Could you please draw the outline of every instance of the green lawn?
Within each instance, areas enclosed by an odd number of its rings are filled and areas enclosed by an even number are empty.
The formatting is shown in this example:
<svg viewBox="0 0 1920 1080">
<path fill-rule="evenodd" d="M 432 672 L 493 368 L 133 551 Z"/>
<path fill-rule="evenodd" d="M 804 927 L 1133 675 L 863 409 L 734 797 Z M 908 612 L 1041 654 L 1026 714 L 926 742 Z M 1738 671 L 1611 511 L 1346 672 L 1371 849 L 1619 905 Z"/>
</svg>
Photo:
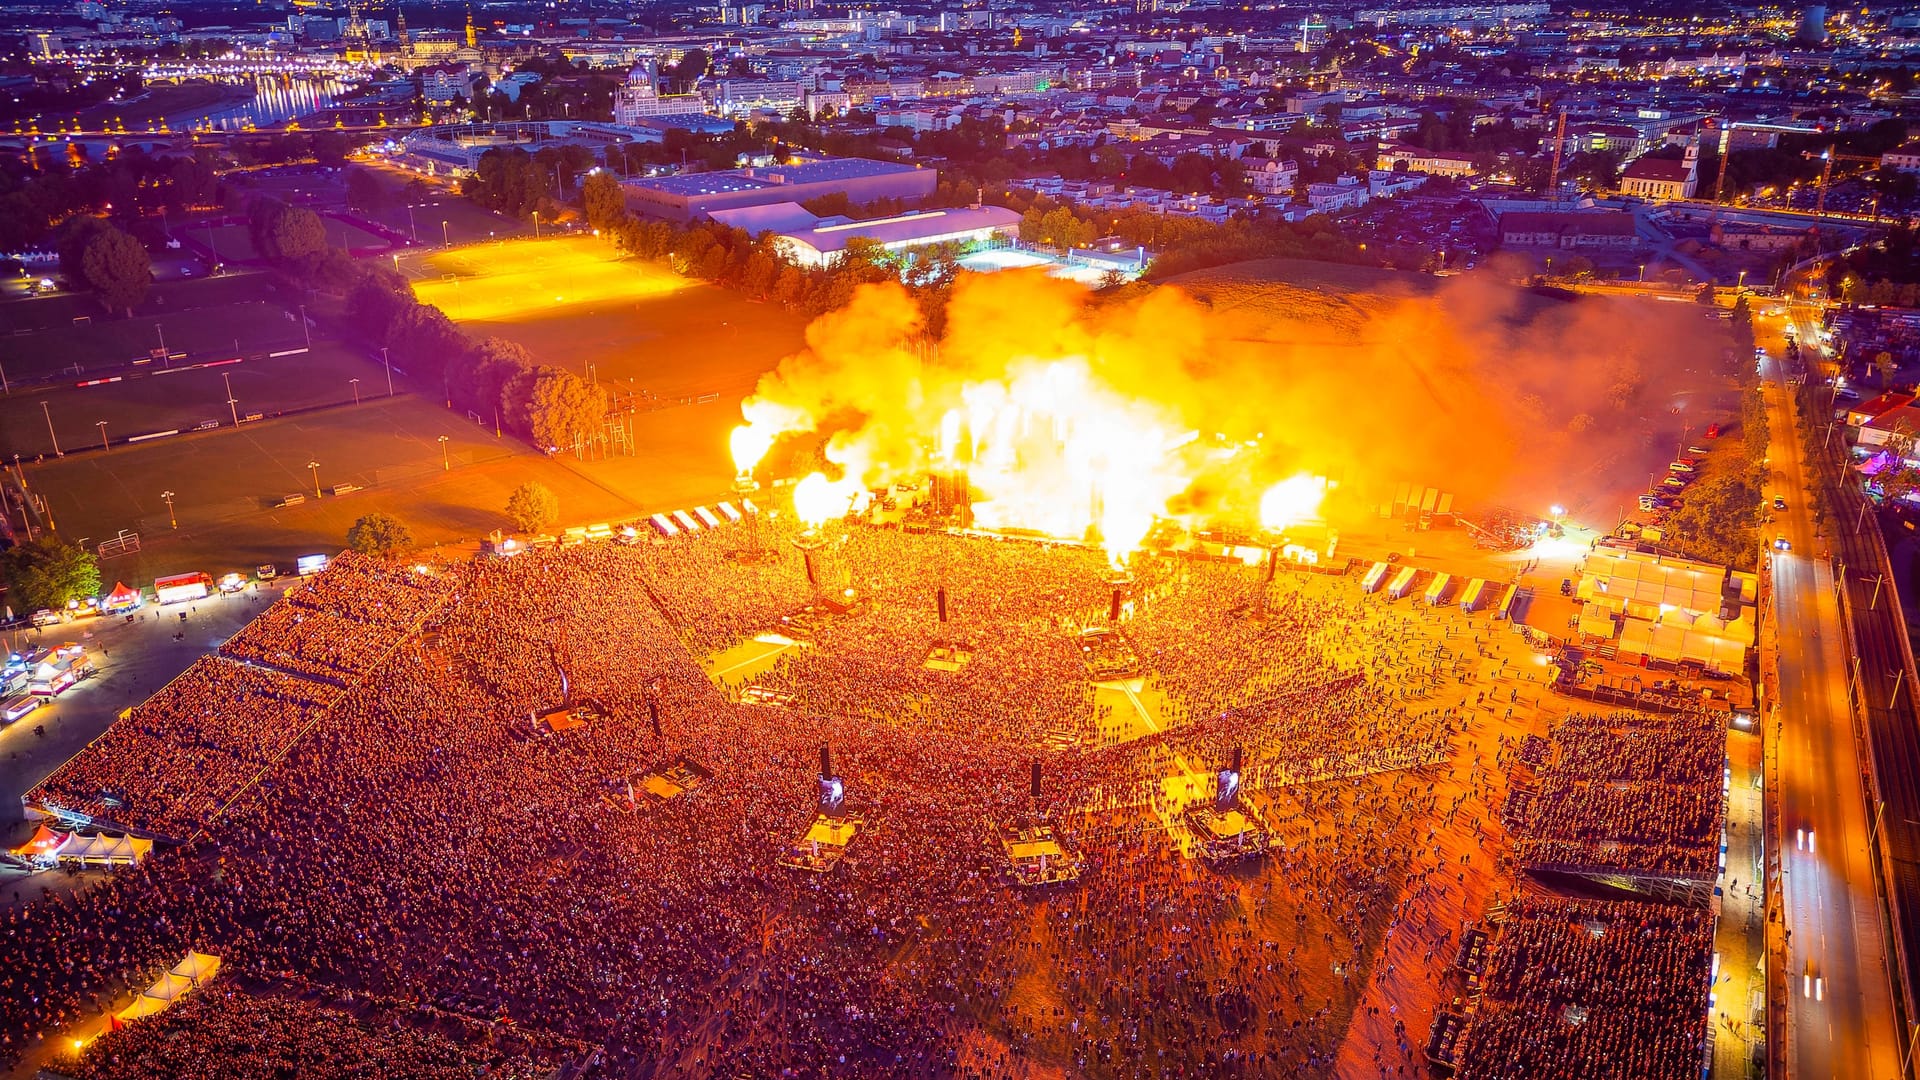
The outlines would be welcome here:
<svg viewBox="0 0 1920 1080">
<path fill-rule="evenodd" d="M 248 100 L 252 95 L 240 87 L 200 81 L 191 81 L 179 84 L 156 84 L 127 100 L 105 102 L 65 116 L 78 116 L 90 127 L 114 121 L 124 122 L 130 134 L 142 134 L 148 121 L 180 113 L 214 108 L 223 104 L 239 104 Z"/>
<path fill-rule="evenodd" d="M 531 223 L 508 217 L 486 209 L 438 184 L 429 184 L 415 175 L 374 163 L 359 165 L 380 179 L 386 194 L 385 204 L 372 212 L 356 211 L 401 233 L 411 235 L 423 246 L 439 246 L 443 239 L 442 221 L 446 221 L 445 238 L 456 244 L 482 242 L 492 239 L 531 233 Z"/>
<path fill-rule="evenodd" d="M 96 421 L 107 420 L 107 436 L 117 444 L 129 436 L 177 428 L 188 430 L 209 419 L 230 426 L 234 415 L 271 414 L 354 400 L 356 389 L 364 401 L 386 394 L 384 369 L 343 345 L 321 342 L 308 354 L 166 373 L 150 368 L 119 383 L 80 388 L 66 384 L 0 397 L 0 460 L 10 460 L 15 453 L 27 458 L 54 453 L 53 436 L 57 434 L 61 451 L 98 450 L 101 435 Z M 229 384 L 236 404 L 228 405 Z"/>
</svg>

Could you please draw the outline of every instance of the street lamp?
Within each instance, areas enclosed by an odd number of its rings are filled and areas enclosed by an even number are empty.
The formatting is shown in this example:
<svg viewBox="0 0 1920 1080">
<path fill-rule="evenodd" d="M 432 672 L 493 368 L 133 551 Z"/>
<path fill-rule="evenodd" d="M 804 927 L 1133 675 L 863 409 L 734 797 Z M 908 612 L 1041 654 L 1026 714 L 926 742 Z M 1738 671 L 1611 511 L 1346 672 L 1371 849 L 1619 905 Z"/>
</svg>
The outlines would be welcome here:
<svg viewBox="0 0 1920 1080">
<path fill-rule="evenodd" d="M 166 490 L 161 493 L 161 497 L 166 504 L 168 509 L 170 521 L 170 527 L 177 529 L 177 519 L 174 513 L 173 501 L 175 497 L 175 493 L 170 490 Z"/>
<path fill-rule="evenodd" d="M 312 474 L 316 492 L 316 498 L 321 497 L 321 491 L 317 473 L 319 463 L 315 460 L 309 460 L 308 467 Z"/>
<path fill-rule="evenodd" d="M 443 246 L 450 246 L 450 240 L 448 236 L 448 220 L 443 220 L 441 224 L 443 229 Z"/>
<path fill-rule="evenodd" d="M 449 436 L 443 434 L 438 436 L 437 440 L 440 444 L 443 452 L 443 471 L 450 471 L 450 459 L 448 455 L 448 444 L 450 440 Z"/>
<path fill-rule="evenodd" d="M 360 380 L 357 378 L 350 378 L 349 381 L 352 390 L 354 402 L 357 406 L 360 400 L 357 385 Z"/>
<path fill-rule="evenodd" d="M 58 443 L 57 437 L 50 419 L 50 413 L 47 401 L 41 401 L 40 403 L 48 426 L 50 436 L 56 456 L 63 456 Z"/>
<path fill-rule="evenodd" d="M 230 414 L 236 429 L 238 424 L 237 407 L 237 400 L 231 390 L 229 373 L 222 372 L 223 382 L 226 388 L 227 396 L 227 402 L 230 407 Z"/>
<path fill-rule="evenodd" d="M 106 432 L 108 422 L 104 420 L 98 420 L 95 425 L 99 430 L 102 441 L 103 451 L 109 451 L 110 447 Z"/>
<path fill-rule="evenodd" d="M 1644 264 L 1640 264 L 1639 269 L 1639 281 L 1644 284 L 1644 276 L 1646 265 Z"/>
<path fill-rule="evenodd" d="M 389 357 L 389 351 L 387 347 L 381 347 L 383 362 L 385 368 L 388 396 L 390 397 L 394 395 L 394 390 L 392 380 L 392 370 Z"/>
<path fill-rule="evenodd" d="M 535 235 L 536 241 L 539 237 L 539 215 L 536 209 L 532 214 Z"/>
</svg>

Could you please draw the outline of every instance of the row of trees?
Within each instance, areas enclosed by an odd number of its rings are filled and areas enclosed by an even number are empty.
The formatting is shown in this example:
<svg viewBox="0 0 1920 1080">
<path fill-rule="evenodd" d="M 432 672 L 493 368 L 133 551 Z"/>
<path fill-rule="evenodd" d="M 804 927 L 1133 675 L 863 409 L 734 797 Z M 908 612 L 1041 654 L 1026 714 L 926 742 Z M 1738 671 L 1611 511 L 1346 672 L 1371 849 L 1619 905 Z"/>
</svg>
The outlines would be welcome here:
<svg viewBox="0 0 1920 1080">
<path fill-rule="evenodd" d="M 1920 297 L 1920 234 L 1905 224 L 1890 227 L 1878 242 L 1860 246 L 1842 255 L 1831 277 L 1833 291 L 1847 302 L 1883 305 L 1915 306 Z"/>
<path fill-rule="evenodd" d="M 156 158 L 132 149 L 103 164 L 57 162 L 37 170 L 0 170 L 0 250 L 16 251 L 43 246 L 60 225 L 76 216 L 110 213 L 129 230 L 144 215 L 217 204 L 221 189 L 213 163 L 207 156 Z"/>
<path fill-rule="evenodd" d="M 498 426 L 551 452 L 578 446 L 600 434 L 610 400 L 604 390 L 577 374 L 537 362 L 522 345 L 499 337 L 475 341 L 436 308 L 417 302 L 406 279 L 382 266 L 362 269 L 358 281 L 346 293 L 346 309 L 354 314 L 347 332 L 367 347 L 385 351 L 389 361 L 423 387 L 440 383 L 449 405 L 495 420 Z"/>
</svg>

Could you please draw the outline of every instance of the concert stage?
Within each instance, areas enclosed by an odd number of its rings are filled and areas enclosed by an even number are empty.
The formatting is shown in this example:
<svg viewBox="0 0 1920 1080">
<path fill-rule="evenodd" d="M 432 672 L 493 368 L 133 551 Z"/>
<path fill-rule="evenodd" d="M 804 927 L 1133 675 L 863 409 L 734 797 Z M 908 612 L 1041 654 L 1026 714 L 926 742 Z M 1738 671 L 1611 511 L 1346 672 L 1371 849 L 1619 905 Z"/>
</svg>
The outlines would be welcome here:
<svg viewBox="0 0 1920 1080">
<path fill-rule="evenodd" d="M 1272 834 L 1266 823 L 1254 808 L 1242 802 L 1222 810 L 1209 802 L 1190 806 L 1183 814 L 1195 840 L 1197 852 L 1209 862 L 1218 865 L 1265 855 L 1271 844 Z"/>
<path fill-rule="evenodd" d="M 1063 846 L 1052 826 L 1043 823 L 1017 827 L 1004 827 L 999 830 L 999 843 L 1009 873 L 1015 883 L 1024 886 L 1035 886 L 1077 881 L 1085 866 L 1084 856 Z"/>
<path fill-rule="evenodd" d="M 821 813 L 807 830 L 778 860 L 780 865 L 795 869 L 824 874 L 832 870 L 845 855 L 864 824 L 863 819 L 851 817 L 836 818 Z"/>
</svg>

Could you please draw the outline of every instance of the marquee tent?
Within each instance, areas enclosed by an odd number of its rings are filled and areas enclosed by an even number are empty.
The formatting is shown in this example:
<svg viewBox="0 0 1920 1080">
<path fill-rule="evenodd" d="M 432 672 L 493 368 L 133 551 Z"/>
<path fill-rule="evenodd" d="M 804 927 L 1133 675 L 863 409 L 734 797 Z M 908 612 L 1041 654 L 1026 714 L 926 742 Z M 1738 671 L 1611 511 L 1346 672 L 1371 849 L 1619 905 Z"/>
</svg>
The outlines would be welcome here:
<svg viewBox="0 0 1920 1080">
<path fill-rule="evenodd" d="M 83 866 L 95 865 L 108 866 L 136 864 L 150 853 L 154 843 L 150 840 L 129 836 L 103 833 L 91 836 L 72 835 L 55 850 L 55 857 L 62 861 L 77 862 Z"/>
<path fill-rule="evenodd" d="M 36 828 L 34 835 L 24 843 L 10 850 L 8 854 L 16 859 L 45 867 L 53 865 L 57 857 L 58 849 L 70 841 L 72 835 L 56 831 L 41 823 Z"/>
<path fill-rule="evenodd" d="M 218 971 L 221 965 L 220 957 L 190 951 L 185 958 L 157 980 L 128 1006 L 113 1015 L 115 1026 L 122 1022 L 140 1019 L 163 1011 L 184 995 L 206 984 Z"/>
<path fill-rule="evenodd" d="M 1686 560 L 1650 561 L 1654 558 L 1638 552 L 1616 552 L 1602 549 L 1587 556 L 1576 596 L 1583 602 L 1644 619 L 1675 610 L 1716 614 L 1724 608 L 1727 569 Z"/>
<path fill-rule="evenodd" d="M 126 611 L 140 606 L 141 598 L 140 592 L 120 582 L 116 582 L 115 587 L 103 598 L 102 609 L 110 613 Z"/>
</svg>

